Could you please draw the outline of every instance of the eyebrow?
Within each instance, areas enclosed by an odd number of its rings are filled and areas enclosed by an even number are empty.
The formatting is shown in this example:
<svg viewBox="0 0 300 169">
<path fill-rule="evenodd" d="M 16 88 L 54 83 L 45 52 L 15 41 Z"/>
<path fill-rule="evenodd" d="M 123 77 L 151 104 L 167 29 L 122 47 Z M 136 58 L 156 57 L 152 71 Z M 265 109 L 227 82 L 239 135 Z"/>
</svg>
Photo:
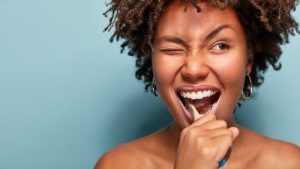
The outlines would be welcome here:
<svg viewBox="0 0 300 169">
<path fill-rule="evenodd" d="M 184 40 L 179 37 L 175 36 L 172 36 L 167 35 L 163 36 L 159 38 L 158 39 L 158 43 L 163 42 L 163 41 L 175 43 L 181 45 L 185 47 L 188 47 L 188 43 Z M 235 29 L 229 25 L 225 24 L 226 25 L 221 25 L 216 28 L 212 31 L 205 37 L 203 42 L 206 43 L 210 40 L 212 39 L 220 32 L 224 29 L 228 28 L 234 30 L 235 32 Z"/>
</svg>

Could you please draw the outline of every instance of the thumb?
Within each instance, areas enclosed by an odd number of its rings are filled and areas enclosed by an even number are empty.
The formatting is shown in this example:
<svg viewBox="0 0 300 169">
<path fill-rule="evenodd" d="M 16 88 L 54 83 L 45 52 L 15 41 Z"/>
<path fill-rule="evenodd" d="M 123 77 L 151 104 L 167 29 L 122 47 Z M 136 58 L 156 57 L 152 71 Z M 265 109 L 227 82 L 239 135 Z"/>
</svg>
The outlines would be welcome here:
<svg viewBox="0 0 300 169">
<path fill-rule="evenodd" d="M 236 127 L 232 127 L 228 128 L 232 133 L 233 140 L 235 140 L 239 134 L 239 129 Z"/>
</svg>

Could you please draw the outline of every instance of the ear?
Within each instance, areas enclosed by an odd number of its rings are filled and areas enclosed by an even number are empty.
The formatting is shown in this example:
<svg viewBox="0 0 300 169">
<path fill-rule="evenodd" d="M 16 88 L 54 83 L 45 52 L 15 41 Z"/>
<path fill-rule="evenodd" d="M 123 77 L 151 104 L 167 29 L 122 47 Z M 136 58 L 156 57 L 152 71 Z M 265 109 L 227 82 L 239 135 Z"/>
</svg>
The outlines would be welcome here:
<svg viewBox="0 0 300 169">
<path fill-rule="evenodd" d="M 253 56 L 248 56 L 246 67 L 246 74 L 249 75 L 251 73 L 253 64 Z"/>
</svg>

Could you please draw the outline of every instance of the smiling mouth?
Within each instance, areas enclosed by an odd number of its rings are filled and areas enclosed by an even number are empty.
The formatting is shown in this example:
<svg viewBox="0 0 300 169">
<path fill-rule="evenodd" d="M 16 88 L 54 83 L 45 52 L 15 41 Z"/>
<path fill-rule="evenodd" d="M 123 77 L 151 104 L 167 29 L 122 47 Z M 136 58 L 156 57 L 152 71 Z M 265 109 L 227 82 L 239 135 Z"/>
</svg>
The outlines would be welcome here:
<svg viewBox="0 0 300 169">
<path fill-rule="evenodd" d="M 193 116 L 194 113 L 190 105 L 193 105 L 200 115 L 205 115 L 203 114 L 209 113 L 219 100 L 221 93 L 219 90 L 205 90 L 205 91 L 185 92 L 178 92 L 177 94 L 180 100 L 184 106 L 187 111 Z"/>
</svg>

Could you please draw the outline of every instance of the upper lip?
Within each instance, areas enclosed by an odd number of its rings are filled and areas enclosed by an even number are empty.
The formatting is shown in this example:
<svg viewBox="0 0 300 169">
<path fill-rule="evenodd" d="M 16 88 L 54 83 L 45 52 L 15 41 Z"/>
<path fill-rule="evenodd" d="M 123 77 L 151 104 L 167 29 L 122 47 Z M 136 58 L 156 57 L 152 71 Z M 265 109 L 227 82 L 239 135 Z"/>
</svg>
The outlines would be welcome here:
<svg viewBox="0 0 300 169">
<path fill-rule="evenodd" d="M 193 92 L 202 91 L 213 90 L 213 91 L 217 90 L 218 92 L 221 91 L 219 88 L 209 85 L 193 86 L 188 85 L 186 86 L 182 86 L 178 87 L 175 91 L 177 92 L 175 93 L 184 92 Z"/>
</svg>

